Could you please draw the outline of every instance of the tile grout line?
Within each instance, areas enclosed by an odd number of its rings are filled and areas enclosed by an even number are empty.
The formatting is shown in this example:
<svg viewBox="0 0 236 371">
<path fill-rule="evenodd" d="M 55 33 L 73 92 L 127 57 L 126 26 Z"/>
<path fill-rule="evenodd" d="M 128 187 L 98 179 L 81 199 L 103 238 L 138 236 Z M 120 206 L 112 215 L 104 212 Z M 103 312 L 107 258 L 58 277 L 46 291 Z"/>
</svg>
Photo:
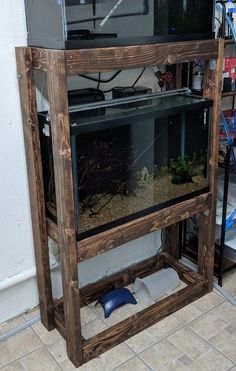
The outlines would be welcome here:
<svg viewBox="0 0 236 371">
<path fill-rule="evenodd" d="M 132 359 L 136 357 L 142 361 L 149 369 L 149 366 L 138 356 L 148 350 L 154 346 L 185 327 L 189 328 L 190 330 L 213 348 L 219 353 L 221 354 L 235 365 L 235 362 L 220 351 L 213 345 L 190 328 L 189 327 L 194 321 L 201 318 L 205 315 L 213 310 L 225 302 L 228 302 L 224 299 L 222 302 L 214 306 L 191 321 L 187 323 L 182 320 L 175 315 L 176 312 L 172 314 L 174 318 L 178 320 L 182 325 L 177 329 L 171 332 L 167 335 L 160 339 L 156 341 L 152 345 L 141 352 L 137 354 L 126 342 L 122 342 L 133 352 L 134 356 Z M 43 349 L 45 349 L 47 353 L 56 363 L 61 370 L 63 370 L 61 365 L 58 362 L 53 355 L 49 350 L 37 333 L 32 327 L 30 327 L 33 332 L 37 337 L 42 345 Z M 103 319 L 103 318 L 99 316 L 95 309 L 91 307 L 87 307 L 97 316 L 94 320 L 89 321 L 85 326 L 97 320 L 100 320 L 108 327 L 107 323 Z M 16 362 L 28 355 L 32 354 L 35 351 L 41 348 L 40 346 L 32 351 L 27 353 L 11 362 L 10 362 L 3 366 L 4 367 Z M 61 339 L 59 339 L 50 345 L 54 344 Z M 216 293 L 215 294 L 222 298 L 221 296 Z M 23 314 L 24 321 L 26 319 Z M 129 360 L 125 361 L 128 362 Z"/>
<path fill-rule="evenodd" d="M 15 363 L 16 362 L 20 362 L 21 359 L 29 355 L 42 348 L 42 346 L 40 346 L 31 351 L 24 354 L 10 362 L 2 366 L 1 367 L 0 369 L 2 369 L 10 365 Z M 22 366 L 24 369 L 23 365 Z"/>
<path fill-rule="evenodd" d="M 221 351 L 213 344 L 211 343 L 206 339 L 205 339 L 199 334 L 191 328 L 188 329 L 194 334 L 201 338 L 201 340 L 202 340 L 213 348 L 218 353 L 222 355 L 227 359 L 233 363 L 233 367 L 232 365 L 233 368 L 236 364 L 235 362 Z"/>
<path fill-rule="evenodd" d="M 136 355 L 138 357 L 143 353 L 150 349 L 164 340 L 168 339 L 168 337 L 173 335 L 177 332 L 187 326 L 183 323 L 181 326 L 176 329 L 172 331 L 167 335 L 166 335 L 160 339 L 159 340 L 155 340 L 154 343 L 143 350 L 139 353 L 136 353 L 134 349 L 133 351 Z M 126 345 L 129 347 L 127 344 Z"/>
<path fill-rule="evenodd" d="M 46 352 L 56 363 L 62 371 L 63 371 L 62 367 L 61 366 L 57 360 L 53 355 L 48 349 L 47 346 L 40 337 L 37 333 L 33 328 L 31 328 L 34 333 L 38 338 L 41 343 L 43 348 Z M 54 345 L 56 342 L 60 340 L 60 338 L 58 339 L 54 342 L 51 344 L 49 345 Z M 61 338 L 63 339 L 62 336 Z"/>
<path fill-rule="evenodd" d="M 196 320 L 200 319 L 201 318 L 207 314 L 214 309 L 221 305 L 225 302 L 227 302 L 227 300 L 223 300 L 223 301 L 217 304 L 206 311 L 207 312 L 202 313 L 198 316 L 192 320 L 188 322 L 185 322 L 186 326 L 190 326 L 188 325 L 191 324 Z M 174 312 L 174 314 L 173 314 L 176 319 L 181 320 L 180 318 L 176 317 L 175 313 L 178 313 L 176 312 L 178 311 Z M 189 305 L 194 305 L 194 302 L 193 302 Z M 194 306 L 195 308 L 199 310 L 198 308 Z M 182 308 L 184 308 L 188 307 L 186 306 L 184 307 Z M 181 307 L 180 311 L 182 309 Z M 182 321 L 184 322 L 183 319 Z M 204 297 L 203 295 L 202 297 Z"/>
<path fill-rule="evenodd" d="M 151 371 L 153 371 L 153 370 L 143 359 L 138 356 L 140 355 L 137 355 L 137 358 L 143 362 L 147 368 Z"/>
<path fill-rule="evenodd" d="M 138 355 L 134 355 L 134 356 L 126 361 L 123 362 L 119 365 L 112 369 L 111 370 L 111 371 L 115 371 L 119 369 L 122 365 L 123 366 L 129 362 L 133 360 L 138 359 L 143 364 L 147 367 L 148 370 L 153 371 L 153 369 L 148 366 L 145 361 L 141 359 Z"/>
</svg>

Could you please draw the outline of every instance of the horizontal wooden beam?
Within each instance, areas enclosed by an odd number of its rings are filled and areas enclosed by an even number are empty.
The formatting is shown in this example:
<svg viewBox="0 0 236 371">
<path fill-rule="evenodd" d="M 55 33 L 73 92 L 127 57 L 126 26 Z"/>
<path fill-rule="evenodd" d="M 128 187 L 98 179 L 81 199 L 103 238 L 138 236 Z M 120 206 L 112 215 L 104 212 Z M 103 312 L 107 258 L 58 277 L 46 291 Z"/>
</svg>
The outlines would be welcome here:
<svg viewBox="0 0 236 371">
<path fill-rule="evenodd" d="M 204 60 L 217 58 L 218 48 L 218 40 L 204 40 L 200 41 L 191 41 L 168 43 L 129 46 L 125 46 L 105 48 L 87 49 L 65 50 L 66 68 L 68 76 L 86 73 L 103 72 L 121 69 L 130 69 L 144 67 L 149 67 L 159 65 L 165 65 L 181 63 L 192 61 L 196 59 L 204 59 Z M 47 49 L 37 48 L 32 48 L 33 52 L 33 65 L 35 69 L 46 71 L 47 69 L 46 63 L 47 55 Z"/>
<path fill-rule="evenodd" d="M 110 250 L 118 246 L 143 236 L 148 233 L 167 227 L 178 222 L 189 218 L 208 209 L 211 198 L 211 194 L 207 193 L 194 198 L 158 211 L 141 218 L 136 219 L 130 222 L 96 235 L 77 242 L 78 258 L 78 263 Z M 56 224 L 47 217 L 47 224 L 48 234 L 56 243 L 58 238 L 58 229 Z"/>
<path fill-rule="evenodd" d="M 119 344 L 138 333 L 153 325 L 166 317 L 202 296 L 206 294 L 207 290 L 207 281 L 198 273 L 193 271 L 171 256 L 164 252 L 159 255 L 157 259 L 153 257 L 126 270 L 127 277 L 125 277 L 125 270 L 108 278 L 104 279 L 99 282 L 85 287 L 81 291 L 90 302 L 90 298 L 94 298 L 95 290 L 101 293 L 103 292 L 102 287 L 108 290 L 108 283 L 114 283 L 118 274 L 123 275 L 123 283 L 120 279 L 120 287 L 125 286 L 125 283 L 129 284 L 131 279 L 133 280 L 138 271 L 140 276 L 145 276 L 163 268 L 164 266 L 168 267 L 172 267 L 178 272 L 180 279 L 187 283 L 187 287 L 180 290 L 137 313 L 120 322 L 87 340 L 83 339 L 82 346 L 83 344 L 84 363 L 93 358 L 98 356 L 114 346 Z M 56 317 L 55 319 L 58 331 L 66 338 L 66 335 L 64 323 L 63 300 L 56 301 Z M 149 265 L 149 272 L 147 269 Z"/>
<path fill-rule="evenodd" d="M 47 226 L 48 236 L 53 240 L 58 243 L 58 228 L 57 224 L 56 224 L 49 218 L 47 218 Z"/>
<path fill-rule="evenodd" d="M 208 209 L 211 195 L 207 193 L 169 207 L 143 217 L 139 218 L 127 223 L 91 237 L 85 239 L 77 243 L 78 255 L 78 261 L 80 262 L 110 250 L 118 246 L 136 239 L 145 235 L 148 233 L 153 232 L 189 218 Z"/>
<path fill-rule="evenodd" d="M 85 362 L 103 353 L 112 347 L 121 343 L 131 337 L 151 326 L 188 304 L 189 304 L 205 294 L 207 290 L 205 280 L 186 287 L 173 294 L 166 298 L 143 310 L 117 324 L 97 335 L 83 342 L 83 348 L 84 360 Z"/>
</svg>

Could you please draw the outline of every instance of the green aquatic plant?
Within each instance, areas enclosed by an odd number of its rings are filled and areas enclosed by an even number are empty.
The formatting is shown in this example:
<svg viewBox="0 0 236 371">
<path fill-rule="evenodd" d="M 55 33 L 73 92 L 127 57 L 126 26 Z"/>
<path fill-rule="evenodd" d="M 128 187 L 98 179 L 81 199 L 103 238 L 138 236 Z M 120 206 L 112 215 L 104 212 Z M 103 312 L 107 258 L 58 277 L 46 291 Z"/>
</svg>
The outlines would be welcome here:
<svg viewBox="0 0 236 371">
<path fill-rule="evenodd" d="M 192 182 L 192 177 L 194 176 L 194 172 L 193 161 L 187 158 L 188 157 L 183 158 L 179 157 L 177 159 L 173 160 L 172 161 L 170 167 L 170 171 L 172 175 L 172 184 L 183 184 L 188 182 Z"/>
<path fill-rule="evenodd" d="M 161 175 L 157 165 L 154 165 L 154 167 L 152 173 L 153 179 L 156 180 L 160 178 L 160 174 Z"/>
<path fill-rule="evenodd" d="M 149 173 L 149 169 L 148 171 L 147 167 L 143 167 L 142 169 L 137 171 L 137 181 L 139 186 L 141 187 L 145 187 L 152 183 L 153 179 L 153 175 Z"/>
</svg>

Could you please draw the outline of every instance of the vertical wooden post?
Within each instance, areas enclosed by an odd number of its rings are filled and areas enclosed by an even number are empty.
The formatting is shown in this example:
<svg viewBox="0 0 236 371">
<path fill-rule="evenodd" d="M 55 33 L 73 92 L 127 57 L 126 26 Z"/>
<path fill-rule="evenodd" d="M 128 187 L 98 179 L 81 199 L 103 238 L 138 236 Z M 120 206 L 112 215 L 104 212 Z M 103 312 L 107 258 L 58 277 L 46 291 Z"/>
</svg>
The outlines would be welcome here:
<svg viewBox="0 0 236 371">
<path fill-rule="evenodd" d="M 77 367 L 83 363 L 82 343 L 80 313 L 80 303 L 78 279 L 77 258 L 77 246 L 74 215 L 73 183 L 72 176 L 72 167 L 70 137 L 70 130 L 68 106 L 66 66 L 65 59 L 65 52 L 57 50 L 47 50 L 48 87 L 50 108 L 51 124 L 55 180 L 57 211 L 58 233 L 62 273 L 64 304 L 64 311 L 68 356 L 74 364 Z"/>
<path fill-rule="evenodd" d="M 49 331 L 55 328 L 54 321 L 54 305 L 52 295 L 48 246 L 48 240 L 46 224 L 45 205 L 43 183 L 42 168 L 40 146 L 35 87 L 34 76 L 32 66 L 32 61 L 31 48 L 16 48 L 17 73 L 18 73 L 20 95 L 23 127 L 28 175 L 28 179 L 31 209 L 31 213 L 35 254 L 37 273 L 37 278 L 41 318 L 42 322 Z"/>
<path fill-rule="evenodd" d="M 165 244 L 166 252 L 173 257 L 177 258 L 178 260 L 179 256 L 179 247 L 180 249 L 179 243 L 180 239 L 179 230 L 179 223 L 175 223 L 169 227 L 165 228 Z"/>
<path fill-rule="evenodd" d="M 177 64 L 176 67 L 176 89 L 180 89 L 182 86 L 182 64 Z"/>
<path fill-rule="evenodd" d="M 205 70 L 204 93 L 204 97 L 215 100 L 214 101 L 211 124 L 212 122 L 211 150 L 209 166 L 209 178 L 210 190 L 212 194 L 212 198 L 208 215 L 205 214 L 200 216 L 199 246 L 198 251 L 199 273 L 208 280 L 208 288 L 210 292 L 212 290 L 213 282 L 214 259 L 215 243 L 215 225 L 216 207 L 217 185 L 218 150 L 219 146 L 219 127 L 220 121 L 221 99 L 221 92 L 224 51 L 224 40 L 219 40 L 219 46 L 218 57 L 215 70 L 211 70 L 209 60 L 207 64 Z"/>
</svg>

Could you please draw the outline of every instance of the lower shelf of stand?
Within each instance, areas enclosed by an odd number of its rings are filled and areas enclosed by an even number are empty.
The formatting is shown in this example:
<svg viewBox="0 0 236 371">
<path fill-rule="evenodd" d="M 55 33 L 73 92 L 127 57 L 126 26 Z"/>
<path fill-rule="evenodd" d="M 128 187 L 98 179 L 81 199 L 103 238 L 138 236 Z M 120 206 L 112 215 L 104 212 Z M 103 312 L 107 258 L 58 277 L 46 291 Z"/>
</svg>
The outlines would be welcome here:
<svg viewBox="0 0 236 371">
<path fill-rule="evenodd" d="M 195 263 L 197 263 L 198 253 L 198 246 L 197 241 L 195 241 L 190 244 L 186 246 L 184 251 L 183 254 L 185 256 L 189 259 Z M 224 273 L 230 270 L 236 266 L 236 263 L 233 262 L 226 258 L 224 258 L 223 265 L 223 273 Z M 215 276 L 218 276 L 219 268 L 220 270 L 219 257 L 218 255 L 215 251 L 215 255 L 214 272 Z"/>
<path fill-rule="evenodd" d="M 119 273 L 120 277 L 125 277 L 124 281 L 120 283 L 119 287 L 128 285 L 133 282 L 136 276 L 142 277 L 169 266 L 175 269 L 178 273 L 180 278 L 186 285 L 185 287 L 152 305 L 114 325 L 102 332 L 88 339 L 82 338 L 83 351 L 85 362 L 101 354 L 112 347 L 124 341 L 138 333 L 153 325 L 164 318 L 207 293 L 207 281 L 199 274 L 192 271 L 181 263 L 166 253 L 161 253 L 159 257 L 151 258 L 147 260 L 145 264 L 141 263 L 133 268 L 129 268 Z M 85 286 L 80 292 L 82 298 L 89 302 L 96 300 L 98 296 L 98 292 L 102 292 L 105 287 L 108 291 L 108 285 L 112 290 L 117 284 L 117 273 L 109 278 L 104 279 L 94 284 L 89 285 L 89 291 Z M 57 330 L 66 338 L 66 334 L 64 322 L 63 300 L 56 302 L 56 315 L 55 317 Z M 151 266 L 148 268 L 148 263 Z"/>
</svg>

